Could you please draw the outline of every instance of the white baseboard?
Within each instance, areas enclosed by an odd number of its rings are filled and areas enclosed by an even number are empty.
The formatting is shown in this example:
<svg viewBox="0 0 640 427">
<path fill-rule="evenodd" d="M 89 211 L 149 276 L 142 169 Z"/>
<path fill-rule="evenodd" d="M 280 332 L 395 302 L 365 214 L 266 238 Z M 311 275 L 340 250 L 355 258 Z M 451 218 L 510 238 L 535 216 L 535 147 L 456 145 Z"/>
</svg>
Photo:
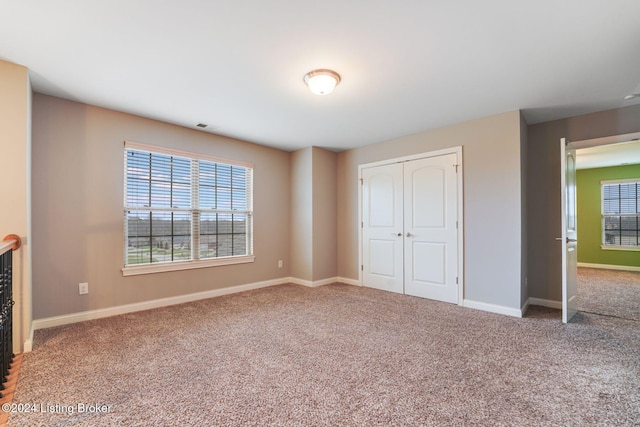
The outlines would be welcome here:
<svg viewBox="0 0 640 427">
<path fill-rule="evenodd" d="M 610 264 L 600 264 L 586 263 L 578 262 L 578 267 L 594 268 L 599 269 L 617 270 L 628 271 L 640 271 L 640 267 L 634 266 L 608 265 Z"/>
<path fill-rule="evenodd" d="M 39 319 L 34 320 L 32 328 L 35 330 L 90 320 L 157 308 L 190 302 L 214 297 L 283 284 L 292 282 L 290 277 L 282 278 L 242 285 L 183 295 L 117 306 L 101 309 L 91 310 L 82 312 Z M 30 346 L 32 343 L 32 338 L 25 342 L 25 349 L 28 341 Z"/>
<path fill-rule="evenodd" d="M 506 315 L 514 317 L 522 317 L 521 309 L 513 308 L 497 305 L 480 302 L 464 299 L 462 306 L 464 307 L 471 308 L 494 313 Z"/>
<path fill-rule="evenodd" d="M 535 305 L 556 309 L 562 309 L 562 303 L 561 301 L 536 298 L 530 297 L 528 300 L 529 305 Z"/>
<path fill-rule="evenodd" d="M 310 281 L 294 277 L 289 277 L 289 282 L 292 283 L 308 287 L 313 287 L 324 286 L 324 285 L 336 283 L 337 279 L 338 278 L 334 277 L 315 281 Z"/>
<path fill-rule="evenodd" d="M 336 282 L 356 286 L 361 286 L 361 284 L 358 279 L 353 279 L 342 277 L 336 277 Z"/>
<path fill-rule="evenodd" d="M 34 330 L 33 321 L 30 330 L 29 338 L 24 342 L 23 347 L 23 353 L 28 353 L 32 351 L 33 343 Z"/>
<path fill-rule="evenodd" d="M 294 277 L 290 277 L 289 279 L 291 283 L 309 287 L 315 287 L 327 285 L 327 284 L 340 283 L 357 286 L 361 286 L 360 282 L 356 279 L 351 279 L 343 277 L 333 277 L 316 281 L 310 281 Z"/>
</svg>

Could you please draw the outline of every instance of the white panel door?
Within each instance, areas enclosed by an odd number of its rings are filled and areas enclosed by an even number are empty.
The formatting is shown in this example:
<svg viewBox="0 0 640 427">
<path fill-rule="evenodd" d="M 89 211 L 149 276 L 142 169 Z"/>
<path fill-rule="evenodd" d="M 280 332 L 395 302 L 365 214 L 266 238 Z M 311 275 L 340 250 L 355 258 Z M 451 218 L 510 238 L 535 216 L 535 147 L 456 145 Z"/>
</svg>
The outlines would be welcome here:
<svg viewBox="0 0 640 427">
<path fill-rule="evenodd" d="M 456 282 L 458 265 L 457 228 L 457 179 L 456 175 L 457 161 L 456 153 L 405 162 L 404 167 L 404 244 L 405 272 L 404 277 L 406 294 L 453 303 L 458 303 L 458 286 Z"/>
<path fill-rule="evenodd" d="M 370 287 L 394 292 L 403 293 L 403 207 L 402 203 L 403 191 L 403 168 L 401 162 L 387 165 L 363 169 L 362 174 L 362 206 L 363 222 L 362 226 L 363 246 L 363 285 Z"/>
<path fill-rule="evenodd" d="M 577 313 L 577 239 L 576 190 L 576 174 L 575 149 L 571 149 L 567 148 L 568 141 L 563 137 L 560 142 L 561 146 L 561 179 L 562 199 L 561 203 L 562 219 L 562 236 L 560 239 L 562 242 L 562 301 L 563 305 L 562 314 L 562 319 L 564 323 L 568 323 Z"/>
</svg>

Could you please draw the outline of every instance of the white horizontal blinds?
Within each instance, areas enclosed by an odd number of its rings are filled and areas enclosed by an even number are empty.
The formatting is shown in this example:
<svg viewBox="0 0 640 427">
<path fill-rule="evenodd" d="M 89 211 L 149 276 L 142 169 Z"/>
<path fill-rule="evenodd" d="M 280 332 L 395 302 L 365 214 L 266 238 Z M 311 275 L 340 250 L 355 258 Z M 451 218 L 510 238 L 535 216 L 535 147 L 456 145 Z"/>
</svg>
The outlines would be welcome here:
<svg viewBox="0 0 640 427">
<path fill-rule="evenodd" d="M 616 183 L 603 183 L 602 188 L 602 210 L 603 232 L 603 245 L 628 246 L 640 246 L 640 181 L 625 181 Z"/>
<path fill-rule="evenodd" d="M 203 161 L 199 161 L 198 170 L 199 170 L 200 220 L 199 226 L 200 252 L 200 258 L 211 258 L 244 255 L 252 254 L 252 221 L 251 190 L 252 186 L 251 169 L 241 166 Z"/>
<path fill-rule="evenodd" d="M 193 260 L 235 256 L 252 255 L 252 169 L 245 164 L 237 165 L 207 160 L 211 157 L 188 158 L 183 151 L 163 149 L 159 152 L 147 151 L 147 146 L 135 143 L 125 143 L 125 198 L 124 203 L 125 265 Z"/>
<path fill-rule="evenodd" d="M 127 254 L 126 265 L 187 260 L 191 259 L 191 226 L 192 222 L 191 201 L 191 160 L 164 154 L 147 152 L 134 149 L 126 149 L 126 190 L 125 194 Z"/>
</svg>

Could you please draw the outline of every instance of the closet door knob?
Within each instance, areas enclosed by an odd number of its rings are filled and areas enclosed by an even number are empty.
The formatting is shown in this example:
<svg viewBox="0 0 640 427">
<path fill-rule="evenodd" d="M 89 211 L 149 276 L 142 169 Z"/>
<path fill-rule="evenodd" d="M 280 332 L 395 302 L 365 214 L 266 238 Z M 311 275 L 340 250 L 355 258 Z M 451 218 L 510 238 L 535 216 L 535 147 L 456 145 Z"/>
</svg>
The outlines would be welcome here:
<svg viewBox="0 0 640 427">
<path fill-rule="evenodd" d="M 406 235 L 406 237 L 412 237 L 413 235 L 409 232 L 407 232 Z"/>
</svg>

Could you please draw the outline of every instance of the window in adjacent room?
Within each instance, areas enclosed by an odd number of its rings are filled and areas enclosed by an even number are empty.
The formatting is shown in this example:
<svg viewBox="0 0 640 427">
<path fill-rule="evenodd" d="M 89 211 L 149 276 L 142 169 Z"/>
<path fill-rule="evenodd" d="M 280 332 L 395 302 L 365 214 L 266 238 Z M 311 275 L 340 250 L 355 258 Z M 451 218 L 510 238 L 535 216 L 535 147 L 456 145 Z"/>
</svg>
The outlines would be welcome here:
<svg viewBox="0 0 640 427">
<path fill-rule="evenodd" d="M 608 181 L 601 181 L 602 219 L 602 249 L 627 249 L 636 250 L 640 249 L 640 178 L 636 179 Z"/>
<path fill-rule="evenodd" d="M 125 145 L 124 224 L 124 275 L 247 262 L 253 261 L 252 217 L 252 165 L 174 150 L 140 144 L 127 141 Z"/>
</svg>

